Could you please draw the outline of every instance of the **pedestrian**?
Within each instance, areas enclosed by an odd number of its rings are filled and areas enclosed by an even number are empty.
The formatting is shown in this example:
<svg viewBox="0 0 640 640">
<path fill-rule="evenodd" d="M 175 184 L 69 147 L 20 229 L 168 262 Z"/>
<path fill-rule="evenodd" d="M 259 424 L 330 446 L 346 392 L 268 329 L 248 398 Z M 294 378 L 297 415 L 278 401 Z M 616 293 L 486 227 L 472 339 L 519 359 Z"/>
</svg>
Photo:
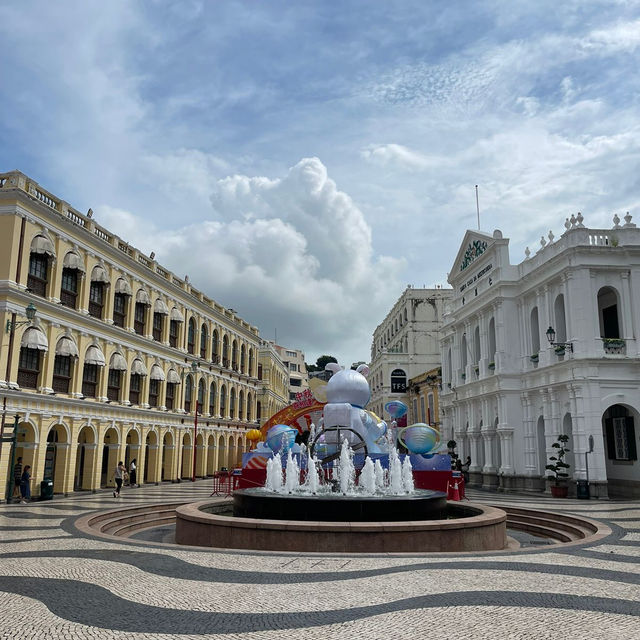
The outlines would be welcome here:
<svg viewBox="0 0 640 640">
<path fill-rule="evenodd" d="M 123 482 L 125 478 L 127 472 L 125 467 L 122 461 L 120 461 L 117 466 L 114 473 L 114 477 L 116 488 L 113 492 L 113 498 L 119 497 Z"/>
<path fill-rule="evenodd" d="M 469 471 L 471 464 L 471 457 L 469 456 L 468 455 L 462 467 L 463 476 L 465 483 L 469 483 Z"/>
<path fill-rule="evenodd" d="M 129 484 L 131 487 L 135 487 L 137 482 L 137 469 L 136 465 L 137 459 L 133 458 L 129 466 Z"/>
<path fill-rule="evenodd" d="M 13 493 L 12 498 L 20 498 L 20 489 L 22 473 L 23 473 L 22 457 L 18 457 L 17 461 L 14 467 L 13 473 L 14 481 Z"/>
<path fill-rule="evenodd" d="M 26 465 L 23 471 L 20 479 L 20 483 L 21 503 L 26 504 L 31 498 L 30 480 L 31 476 L 30 469 L 31 469 L 30 465 Z"/>
</svg>

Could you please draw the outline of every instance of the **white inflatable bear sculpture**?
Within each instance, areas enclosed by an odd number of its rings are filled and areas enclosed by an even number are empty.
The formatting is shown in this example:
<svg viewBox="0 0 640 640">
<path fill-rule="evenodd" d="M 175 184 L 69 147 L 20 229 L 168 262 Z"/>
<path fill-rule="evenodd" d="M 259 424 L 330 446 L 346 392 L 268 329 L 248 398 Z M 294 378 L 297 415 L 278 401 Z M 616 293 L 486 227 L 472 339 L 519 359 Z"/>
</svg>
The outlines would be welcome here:
<svg viewBox="0 0 640 640">
<path fill-rule="evenodd" d="M 336 363 L 328 363 L 324 369 L 334 372 L 326 387 L 327 401 L 323 409 L 323 426 L 325 430 L 325 441 L 328 445 L 338 445 L 338 430 L 326 431 L 328 428 L 347 427 L 353 431 L 340 431 L 340 441 L 346 438 L 353 447 L 364 440 L 369 453 L 381 453 L 380 447 L 376 441 L 386 432 L 386 425 L 383 420 L 378 424 L 364 408 L 370 399 L 370 387 L 365 377 L 369 372 L 369 368 L 365 365 L 360 365 L 356 370 L 348 369 L 343 369 Z M 356 432 L 362 439 L 358 438 Z"/>
</svg>

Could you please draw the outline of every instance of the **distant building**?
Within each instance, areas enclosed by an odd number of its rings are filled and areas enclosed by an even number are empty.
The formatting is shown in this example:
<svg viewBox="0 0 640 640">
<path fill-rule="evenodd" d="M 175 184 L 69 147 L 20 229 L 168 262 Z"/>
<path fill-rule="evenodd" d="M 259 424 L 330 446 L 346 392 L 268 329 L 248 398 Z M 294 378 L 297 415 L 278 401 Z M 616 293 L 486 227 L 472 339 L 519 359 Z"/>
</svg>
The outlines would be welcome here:
<svg viewBox="0 0 640 640">
<path fill-rule="evenodd" d="M 548 486 L 546 467 L 558 434 L 569 435 L 570 488 L 575 494 L 577 480 L 586 480 L 586 457 L 592 495 L 640 497 L 640 465 L 637 459 L 640 411 L 640 234 L 628 213 L 623 222 L 615 215 L 612 229 L 585 229 L 580 213 L 565 222 L 565 232 L 556 240 L 551 231 L 534 254 L 527 249 L 524 262 L 510 264 L 508 241 L 499 230 L 491 234 L 467 230 L 448 279 L 454 291 L 442 330 L 443 389 L 440 397 L 444 436 L 456 440 L 460 457 L 471 456 L 471 484 L 503 490 L 545 490 Z M 591 438 L 595 450 L 588 454 Z"/>
<path fill-rule="evenodd" d="M 437 367 L 412 378 L 409 380 L 407 389 L 408 399 L 408 424 L 420 423 L 424 423 L 434 427 L 440 430 L 441 423 L 439 411 L 439 395 L 441 380 L 441 368 Z M 446 444 L 447 438 L 441 434 L 441 439 Z"/>
<path fill-rule="evenodd" d="M 388 418 L 383 412 L 385 404 L 392 400 L 398 400 L 408 403 L 407 383 L 409 379 L 440 366 L 441 358 L 439 342 L 444 303 L 451 298 L 453 292 L 449 289 L 419 289 L 408 286 L 386 317 L 374 332 L 371 350 L 371 359 L 369 379 L 372 394 L 368 407 L 381 417 Z"/>
<path fill-rule="evenodd" d="M 289 368 L 282 360 L 274 344 L 268 341 L 261 341 L 258 353 L 258 371 L 259 389 L 257 397 L 257 418 L 260 426 L 273 415 L 289 404 Z"/>
<path fill-rule="evenodd" d="M 303 351 L 272 343 L 274 348 L 279 355 L 288 371 L 289 375 L 289 401 L 293 402 L 297 394 L 309 388 L 308 376 L 305 363 L 305 356 Z"/>
</svg>

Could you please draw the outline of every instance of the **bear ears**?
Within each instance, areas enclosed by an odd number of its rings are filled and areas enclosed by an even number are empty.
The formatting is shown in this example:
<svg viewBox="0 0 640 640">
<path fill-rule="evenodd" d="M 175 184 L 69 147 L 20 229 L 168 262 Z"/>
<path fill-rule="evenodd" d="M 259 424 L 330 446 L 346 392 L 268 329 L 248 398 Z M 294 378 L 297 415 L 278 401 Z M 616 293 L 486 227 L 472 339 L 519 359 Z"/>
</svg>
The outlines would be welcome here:
<svg viewBox="0 0 640 640">
<path fill-rule="evenodd" d="M 342 367 L 338 364 L 334 362 L 330 362 L 325 365 L 325 370 L 331 371 L 334 374 L 342 370 Z"/>
<path fill-rule="evenodd" d="M 357 367 L 356 371 L 366 377 L 369 375 L 370 371 L 369 367 L 364 364 L 362 364 Z"/>
</svg>

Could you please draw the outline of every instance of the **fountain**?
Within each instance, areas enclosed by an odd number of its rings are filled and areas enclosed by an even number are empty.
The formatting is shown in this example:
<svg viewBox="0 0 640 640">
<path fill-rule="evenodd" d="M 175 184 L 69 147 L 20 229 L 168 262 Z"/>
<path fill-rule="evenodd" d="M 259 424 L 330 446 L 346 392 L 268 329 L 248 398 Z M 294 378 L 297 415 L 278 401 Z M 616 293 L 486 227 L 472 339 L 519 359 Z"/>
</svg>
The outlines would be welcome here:
<svg viewBox="0 0 640 640">
<path fill-rule="evenodd" d="M 236 490 L 233 495 L 233 515 L 213 513 L 220 508 L 207 501 L 177 508 L 176 539 L 178 543 L 231 548 L 266 550 L 345 552 L 448 551 L 503 549 L 506 544 L 506 514 L 498 509 L 467 504 L 447 503 L 446 493 L 415 488 L 411 456 L 418 463 L 432 455 L 439 445 L 439 433 L 434 427 L 420 423 L 398 429 L 396 421 L 407 408 L 400 402 L 388 403 L 387 410 L 394 420 L 392 429 L 382 420 L 364 408 L 369 400 L 368 369 L 364 364 L 356 370 L 343 370 L 334 362 L 326 366 L 334 373 L 327 386 L 327 400 L 319 428 L 309 438 L 309 448 L 294 443 L 296 431 L 286 424 L 276 424 L 265 436 L 270 458 L 266 461 L 266 480 L 263 487 Z M 401 457 L 396 447 L 396 441 L 411 453 Z"/>
</svg>

